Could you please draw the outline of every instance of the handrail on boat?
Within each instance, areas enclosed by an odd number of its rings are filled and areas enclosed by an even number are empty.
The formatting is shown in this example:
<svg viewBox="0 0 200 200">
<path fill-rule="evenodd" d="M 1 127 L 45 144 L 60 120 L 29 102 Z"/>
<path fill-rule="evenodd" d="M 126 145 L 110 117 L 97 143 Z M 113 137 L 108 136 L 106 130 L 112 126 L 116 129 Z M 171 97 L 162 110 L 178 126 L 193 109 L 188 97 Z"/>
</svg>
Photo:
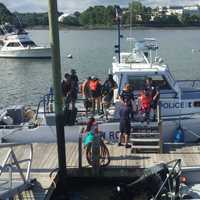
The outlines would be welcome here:
<svg viewBox="0 0 200 200">
<path fill-rule="evenodd" d="M 175 163 L 169 173 L 165 180 L 163 182 L 160 188 L 156 194 L 155 197 L 152 198 L 152 200 L 157 200 L 159 196 L 161 193 L 161 192 L 166 184 L 169 183 L 169 182 L 171 178 L 175 178 L 179 176 L 181 173 L 181 159 L 176 159 L 178 160 L 174 160 L 167 163 L 168 168 L 170 164 Z M 176 196 L 176 192 L 175 190 L 175 194 Z M 177 169 L 178 167 L 178 171 Z M 170 188 L 171 190 L 171 187 Z"/>
<path fill-rule="evenodd" d="M 40 107 L 43 102 L 43 104 L 44 113 L 46 113 L 46 103 L 48 105 L 50 97 L 50 95 L 53 95 L 51 94 L 47 93 L 49 94 L 45 94 L 39 102 L 37 106 L 36 112 L 36 116 L 35 119 L 37 120 L 39 112 Z M 53 102 L 53 99 L 52 100 Z"/>
<path fill-rule="evenodd" d="M 43 112 L 44 114 L 49 113 L 54 113 L 53 106 L 52 104 L 51 107 L 49 103 L 53 104 L 54 100 L 55 102 L 54 98 L 53 93 L 49 93 L 45 95 L 44 95 L 40 101 L 37 106 L 36 112 L 36 116 L 35 119 L 37 120 L 39 112 L 39 110 L 41 106 L 42 103 L 43 107 Z M 78 98 L 77 101 L 77 102 L 79 101 L 83 101 L 86 99 L 82 98 Z M 86 112 L 86 110 L 80 110 L 77 112 Z"/>
<path fill-rule="evenodd" d="M 23 144 L 7 143 L 3 143 L 5 144 L 0 144 L 0 150 L 3 149 L 8 149 L 8 151 L 1 165 L 0 166 L 0 176 L 5 173 L 5 174 L 9 176 L 8 178 L 9 186 L 10 184 L 10 189 L 12 189 L 12 184 L 13 180 L 12 176 L 14 168 L 16 170 L 18 170 L 14 172 L 18 172 L 23 183 L 24 184 L 30 183 L 31 182 L 30 178 L 30 174 L 33 157 L 33 148 L 32 144 Z M 19 147 L 20 146 L 29 146 L 29 150 L 30 149 L 28 158 L 20 159 L 16 156 L 14 147 Z M 27 168 L 25 172 L 24 174 L 23 170 L 20 165 L 23 163 L 27 163 Z M 7 174 L 6 174 L 8 171 L 9 169 L 9 173 Z"/>
</svg>

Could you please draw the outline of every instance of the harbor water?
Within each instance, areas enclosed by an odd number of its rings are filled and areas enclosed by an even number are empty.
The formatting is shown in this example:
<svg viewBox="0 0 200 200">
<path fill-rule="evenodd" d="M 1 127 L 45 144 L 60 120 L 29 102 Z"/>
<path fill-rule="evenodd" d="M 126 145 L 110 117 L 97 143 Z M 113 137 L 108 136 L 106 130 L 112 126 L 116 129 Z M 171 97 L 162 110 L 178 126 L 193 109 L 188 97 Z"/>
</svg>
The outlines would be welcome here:
<svg viewBox="0 0 200 200">
<path fill-rule="evenodd" d="M 65 29 L 60 31 L 60 47 L 61 51 L 62 73 L 63 74 L 71 69 L 76 69 L 80 80 L 82 80 L 90 75 L 95 75 L 104 80 L 108 72 L 111 67 L 112 59 L 114 55 L 114 48 L 117 38 L 117 32 L 113 30 L 69 30 Z M 51 60 L 31 59 L 0 59 L 0 107 L 16 104 L 37 104 L 43 94 L 47 93 L 48 89 L 52 84 Z M 176 79 L 199 79 L 200 75 L 199 66 L 200 68 L 200 52 L 198 51 L 200 48 L 199 42 L 200 38 L 200 29 L 142 29 L 138 30 L 133 30 L 133 37 L 137 39 L 142 39 L 146 37 L 152 37 L 157 39 L 160 44 L 160 50 L 161 56 L 166 64 L 168 64 Z M 48 30 L 29 30 L 30 35 L 37 44 L 45 45 L 49 45 L 49 34 Z M 130 44 L 126 39 L 129 35 L 129 30 L 125 30 L 121 33 L 125 36 L 122 40 L 122 50 L 129 48 Z M 69 59 L 67 54 L 72 54 L 73 58 Z"/>
</svg>

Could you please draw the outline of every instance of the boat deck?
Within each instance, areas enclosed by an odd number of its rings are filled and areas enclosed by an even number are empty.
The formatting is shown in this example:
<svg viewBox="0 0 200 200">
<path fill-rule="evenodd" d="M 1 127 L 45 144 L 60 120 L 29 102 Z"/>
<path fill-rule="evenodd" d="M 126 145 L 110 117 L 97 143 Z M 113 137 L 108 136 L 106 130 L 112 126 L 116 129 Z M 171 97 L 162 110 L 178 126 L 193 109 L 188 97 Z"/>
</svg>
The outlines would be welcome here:
<svg viewBox="0 0 200 200">
<path fill-rule="evenodd" d="M 118 147 L 117 144 L 107 144 L 111 156 L 111 160 L 110 165 L 106 168 L 110 171 L 103 175 L 108 176 L 119 176 L 119 173 L 114 174 L 109 172 L 116 171 L 112 168 L 121 169 L 120 174 L 122 176 L 138 176 L 139 170 L 145 168 L 147 168 L 159 163 L 164 162 L 168 162 L 179 158 L 182 159 L 182 167 L 200 166 L 200 144 L 193 145 L 189 145 L 185 146 L 180 145 L 179 148 L 175 147 L 170 149 L 168 153 L 161 154 L 155 153 L 139 153 L 135 154 L 131 153 L 131 149 L 127 149 L 123 147 Z M 49 176 L 50 172 L 58 167 L 57 164 L 57 147 L 55 143 L 42 144 L 40 143 L 34 143 L 33 146 L 33 160 L 31 173 L 31 177 L 36 180 L 35 185 L 31 190 L 25 191 L 22 195 L 24 199 L 43 199 L 46 194 L 48 189 L 53 181 Z M 75 172 L 72 170 L 78 171 L 78 144 L 74 143 L 67 143 L 66 146 L 66 152 L 68 172 L 69 176 L 71 171 L 73 173 Z M 20 147 L 15 147 L 16 157 L 26 157 L 27 151 Z M 87 162 L 85 158 L 85 152 L 83 148 L 82 153 L 82 165 L 83 169 L 91 169 Z M 3 162 L 4 154 L 6 154 L 6 150 L 0 152 L 0 164 Z M 136 169 L 137 173 L 133 173 L 132 169 L 128 174 L 125 168 L 129 169 L 132 168 Z M 15 199 L 20 199 L 20 196 Z M 54 172 L 54 177 L 56 174 Z"/>
</svg>

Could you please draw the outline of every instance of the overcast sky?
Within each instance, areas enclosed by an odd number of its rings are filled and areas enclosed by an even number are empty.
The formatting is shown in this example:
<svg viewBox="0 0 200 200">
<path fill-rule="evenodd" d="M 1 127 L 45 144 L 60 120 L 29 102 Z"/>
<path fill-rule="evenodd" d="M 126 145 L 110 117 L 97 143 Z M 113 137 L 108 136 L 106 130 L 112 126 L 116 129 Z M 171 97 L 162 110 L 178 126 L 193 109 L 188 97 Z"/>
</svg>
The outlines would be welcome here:
<svg viewBox="0 0 200 200">
<path fill-rule="evenodd" d="M 89 6 L 100 5 L 113 5 L 117 4 L 123 6 L 127 6 L 130 1 L 131 3 L 131 0 L 57 0 L 58 4 L 59 10 L 67 13 L 71 13 L 75 11 L 82 11 L 89 7 Z M 9 10 L 13 11 L 24 12 L 46 12 L 48 8 L 48 0 L 0 0 L 0 2 L 5 4 Z M 187 5 L 200 4 L 200 0 L 140 0 L 140 2 L 148 6 L 154 7 L 156 6 L 177 5 Z"/>
</svg>

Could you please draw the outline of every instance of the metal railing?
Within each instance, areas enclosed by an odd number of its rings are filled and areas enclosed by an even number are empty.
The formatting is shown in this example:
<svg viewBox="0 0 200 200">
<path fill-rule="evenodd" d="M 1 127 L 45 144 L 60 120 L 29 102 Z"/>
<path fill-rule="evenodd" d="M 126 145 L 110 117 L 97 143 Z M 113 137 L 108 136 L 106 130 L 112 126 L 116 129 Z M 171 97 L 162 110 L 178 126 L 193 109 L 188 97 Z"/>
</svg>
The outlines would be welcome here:
<svg viewBox="0 0 200 200">
<path fill-rule="evenodd" d="M 43 112 L 41 112 L 45 114 L 50 113 L 54 113 L 54 111 L 55 111 L 53 107 L 55 106 L 53 105 L 55 100 L 54 99 L 54 95 L 52 94 L 47 93 L 49 94 L 44 95 L 40 101 L 37 106 L 36 112 L 36 116 L 35 118 L 37 121 L 38 115 L 40 112 L 40 108 L 43 107 Z M 80 95 L 79 93 L 77 100 L 76 99 L 76 104 L 81 102 L 83 103 L 85 99 L 80 97 Z M 77 112 L 85 112 L 86 114 L 86 109 L 82 110 L 78 110 Z"/>
<path fill-rule="evenodd" d="M 163 153 L 163 137 L 162 122 L 161 112 L 160 99 L 157 104 L 157 111 L 156 109 L 157 113 L 156 112 L 157 117 L 158 129 L 160 134 L 159 139 L 160 139 L 159 142 L 160 149 L 160 153 Z"/>
<path fill-rule="evenodd" d="M 4 159 L 3 160 L 2 164 L 0 166 L 0 180 L 1 180 L 3 176 L 4 181 L 6 177 L 6 179 L 9 186 L 7 189 L 9 191 L 5 191 L 6 194 L 6 192 L 9 194 L 13 194 L 12 190 L 16 190 L 15 189 L 13 173 L 15 173 L 19 174 L 19 180 L 22 186 L 20 187 L 25 188 L 26 188 L 26 185 L 30 185 L 31 182 L 30 177 L 30 173 L 33 157 L 33 148 L 32 144 L 18 144 L 10 143 L 6 143 L 4 144 L 0 144 L 0 150 L 4 149 L 8 149 L 8 150 Z M 28 158 L 19 159 L 16 155 L 15 151 L 15 147 L 19 147 L 20 146 L 29 146 L 30 151 L 29 152 Z M 27 167 L 24 173 L 24 169 L 21 168 L 21 164 L 25 164 L 23 163 L 27 163 Z M 0 187 L 1 189 L 1 185 Z"/>
<path fill-rule="evenodd" d="M 170 191 L 169 190 L 170 194 L 169 195 L 171 196 L 171 200 L 175 200 L 177 196 L 176 196 L 178 191 L 177 190 L 176 192 L 177 188 L 172 188 L 170 183 L 170 179 L 176 179 L 179 175 L 180 177 L 181 171 L 182 173 L 181 166 L 181 159 L 176 159 L 178 160 L 174 160 L 166 164 L 169 166 L 173 163 L 174 163 L 174 164 L 166 178 L 163 182 L 161 186 L 155 196 L 155 197 L 152 198 L 152 200 L 158 200 L 158 198 L 161 194 L 161 191 L 162 193 L 164 187 L 168 184 Z"/>
</svg>

